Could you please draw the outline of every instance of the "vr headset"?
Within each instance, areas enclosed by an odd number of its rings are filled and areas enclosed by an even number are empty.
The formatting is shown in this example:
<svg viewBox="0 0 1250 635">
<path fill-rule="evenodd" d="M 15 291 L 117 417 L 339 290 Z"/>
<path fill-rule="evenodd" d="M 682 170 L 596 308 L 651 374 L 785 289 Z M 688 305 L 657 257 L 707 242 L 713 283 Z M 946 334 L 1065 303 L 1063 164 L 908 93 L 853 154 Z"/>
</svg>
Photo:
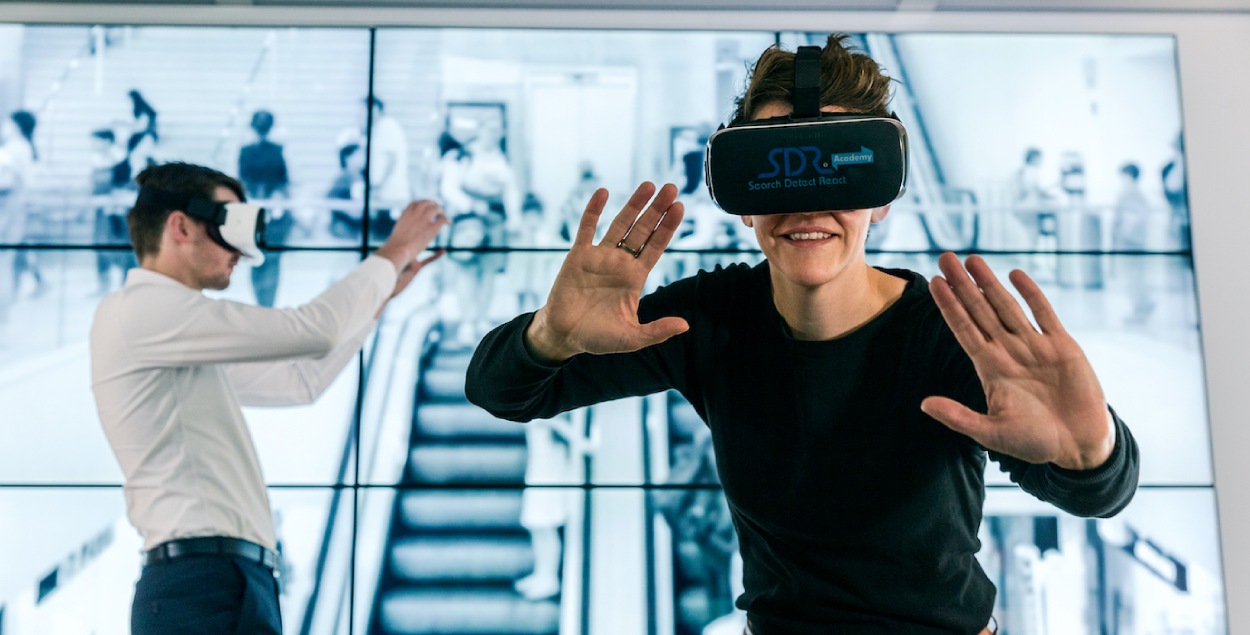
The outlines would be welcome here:
<svg viewBox="0 0 1250 635">
<path fill-rule="evenodd" d="M 905 190 L 908 160 L 908 142 L 905 129 L 897 118 L 855 113 L 821 113 L 820 108 L 820 46 L 802 46 L 796 51 L 794 111 L 792 115 L 722 127 L 708 139 L 705 157 L 705 176 L 712 200 L 724 211 L 739 216 L 868 209 L 884 206 L 901 197 Z"/>
<path fill-rule="evenodd" d="M 251 204 L 239 202 L 219 202 L 197 197 L 189 197 L 158 188 L 145 186 L 141 188 L 135 204 L 182 211 L 191 217 L 204 221 L 210 238 L 223 248 L 240 254 L 240 260 L 254 267 L 264 262 L 264 233 L 268 218 L 267 210 Z"/>
</svg>

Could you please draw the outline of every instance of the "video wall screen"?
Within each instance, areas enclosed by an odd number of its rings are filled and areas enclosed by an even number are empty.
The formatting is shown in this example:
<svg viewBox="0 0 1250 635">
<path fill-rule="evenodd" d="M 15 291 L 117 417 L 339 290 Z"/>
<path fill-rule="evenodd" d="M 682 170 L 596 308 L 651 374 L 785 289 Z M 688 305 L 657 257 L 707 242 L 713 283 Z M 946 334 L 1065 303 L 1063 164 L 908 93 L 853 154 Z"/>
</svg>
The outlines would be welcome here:
<svg viewBox="0 0 1250 635">
<path fill-rule="evenodd" d="M 355 363 L 310 407 L 246 409 L 283 545 L 283 629 L 289 633 L 647 633 L 657 635 L 741 634 L 741 564 L 704 422 L 673 392 L 602 404 L 524 426 L 496 419 L 464 400 L 465 367 L 477 343 L 490 328 L 543 304 L 591 191 L 606 186 L 612 211 L 644 180 L 677 184 L 688 216 L 647 283 L 649 290 L 718 265 L 763 260 L 752 230 L 713 206 L 702 179 L 703 144 L 729 115 L 755 58 L 769 45 L 821 44 L 826 33 L 428 28 L 277 28 L 0 25 L 0 389 L 4 417 L 0 469 L 0 633 L 125 633 L 141 541 L 126 517 L 121 473 L 100 429 L 90 385 L 88 334 L 95 307 L 136 265 L 124 226 L 137 172 L 149 164 L 189 160 L 234 174 L 273 213 L 266 266 L 238 269 L 220 299 L 284 308 L 306 302 L 338 280 L 385 239 L 398 212 L 413 198 L 438 199 L 453 220 L 436 241 L 448 253 L 391 303 Z M 990 463 L 979 562 L 999 590 L 995 613 L 1003 633 L 1226 633 L 1200 331 L 1194 286 L 1175 40 L 1164 35 L 855 33 L 848 42 L 871 55 L 895 81 L 891 106 L 913 139 L 908 192 L 869 235 L 869 264 L 935 275 L 940 252 L 982 253 L 1000 276 L 1017 267 L 1034 276 L 1094 365 L 1110 403 L 1130 426 L 1142 451 L 1141 489 L 1128 509 L 1111 521 L 1074 519 L 1020 492 Z"/>
</svg>

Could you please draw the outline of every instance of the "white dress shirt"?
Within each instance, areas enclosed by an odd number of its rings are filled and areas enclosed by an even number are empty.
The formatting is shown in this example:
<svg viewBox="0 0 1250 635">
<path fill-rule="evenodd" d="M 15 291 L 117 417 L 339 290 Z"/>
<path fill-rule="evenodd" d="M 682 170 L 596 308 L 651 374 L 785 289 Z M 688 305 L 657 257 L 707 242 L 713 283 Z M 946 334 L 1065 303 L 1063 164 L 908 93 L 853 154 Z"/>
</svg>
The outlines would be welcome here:
<svg viewBox="0 0 1250 635">
<path fill-rule="evenodd" d="M 295 308 L 275 309 L 210 298 L 161 273 L 139 268 L 130 270 L 124 288 L 107 296 L 97 309 L 90 336 L 92 385 L 103 430 L 123 470 L 128 516 L 149 549 L 167 540 L 200 536 L 229 536 L 248 540 L 275 549 L 275 534 L 264 478 L 240 406 L 302 404 L 314 401 L 354 356 L 373 327 L 376 314 L 392 292 L 398 275 L 391 261 L 373 255 L 310 303 Z"/>
</svg>

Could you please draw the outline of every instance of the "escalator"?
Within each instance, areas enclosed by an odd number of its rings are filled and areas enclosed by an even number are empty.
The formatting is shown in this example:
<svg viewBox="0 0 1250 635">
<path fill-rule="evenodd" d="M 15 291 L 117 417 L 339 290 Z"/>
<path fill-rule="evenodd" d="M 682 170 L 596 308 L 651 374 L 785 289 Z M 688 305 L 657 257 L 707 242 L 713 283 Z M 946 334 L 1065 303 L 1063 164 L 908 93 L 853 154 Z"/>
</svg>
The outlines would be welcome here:
<svg viewBox="0 0 1250 635">
<path fill-rule="evenodd" d="M 665 519 L 671 535 L 666 553 L 656 553 L 655 557 L 671 561 L 672 583 L 659 586 L 672 591 L 671 600 L 656 598 L 656 602 L 672 601 L 673 610 L 673 632 L 677 635 L 700 635 L 709 623 L 733 611 L 734 593 L 730 578 L 732 558 L 738 548 L 729 509 L 718 479 L 709 431 L 693 407 L 675 391 L 670 391 L 662 398 L 667 424 L 667 475 L 663 483 L 673 488 L 658 488 L 652 492 L 651 508 Z"/>
<path fill-rule="evenodd" d="M 560 597 L 537 601 L 524 600 L 513 588 L 514 581 L 530 572 L 534 561 L 528 533 L 520 524 L 521 498 L 526 463 L 525 426 L 499 419 L 468 403 L 464 394 L 465 374 L 473 348 L 444 346 L 441 326 L 430 331 L 422 355 L 416 388 L 409 456 L 394 507 L 369 632 L 375 635 L 413 635 L 431 633 L 466 635 L 553 635 L 559 631 Z"/>
<path fill-rule="evenodd" d="M 894 204 L 898 210 L 908 210 L 915 213 L 926 244 L 913 246 L 935 251 L 950 250 L 976 250 L 980 236 L 980 226 L 977 197 L 973 191 L 948 185 L 939 157 L 931 139 L 921 104 L 911 89 L 906 68 L 893 34 L 856 34 L 851 40 L 855 47 L 867 53 L 898 81 L 890 106 L 908 130 L 910 159 L 908 168 L 907 187 L 904 197 Z M 869 247 L 880 248 L 879 242 L 886 239 L 886 231 L 878 231 L 875 237 L 878 243 Z"/>
</svg>

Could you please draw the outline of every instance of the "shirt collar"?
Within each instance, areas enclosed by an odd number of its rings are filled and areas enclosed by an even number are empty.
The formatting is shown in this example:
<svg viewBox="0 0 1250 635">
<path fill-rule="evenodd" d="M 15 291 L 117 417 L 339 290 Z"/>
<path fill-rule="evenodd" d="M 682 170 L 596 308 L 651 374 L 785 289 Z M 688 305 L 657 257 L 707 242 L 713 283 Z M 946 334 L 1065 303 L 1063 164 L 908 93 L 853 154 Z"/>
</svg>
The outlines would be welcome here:
<svg viewBox="0 0 1250 635">
<path fill-rule="evenodd" d="M 135 267 L 128 271 L 126 277 L 125 288 L 131 288 L 139 285 L 148 284 L 155 284 L 165 286 L 175 286 L 190 290 L 190 287 L 171 277 L 161 273 L 148 269 L 140 267 Z"/>
</svg>

